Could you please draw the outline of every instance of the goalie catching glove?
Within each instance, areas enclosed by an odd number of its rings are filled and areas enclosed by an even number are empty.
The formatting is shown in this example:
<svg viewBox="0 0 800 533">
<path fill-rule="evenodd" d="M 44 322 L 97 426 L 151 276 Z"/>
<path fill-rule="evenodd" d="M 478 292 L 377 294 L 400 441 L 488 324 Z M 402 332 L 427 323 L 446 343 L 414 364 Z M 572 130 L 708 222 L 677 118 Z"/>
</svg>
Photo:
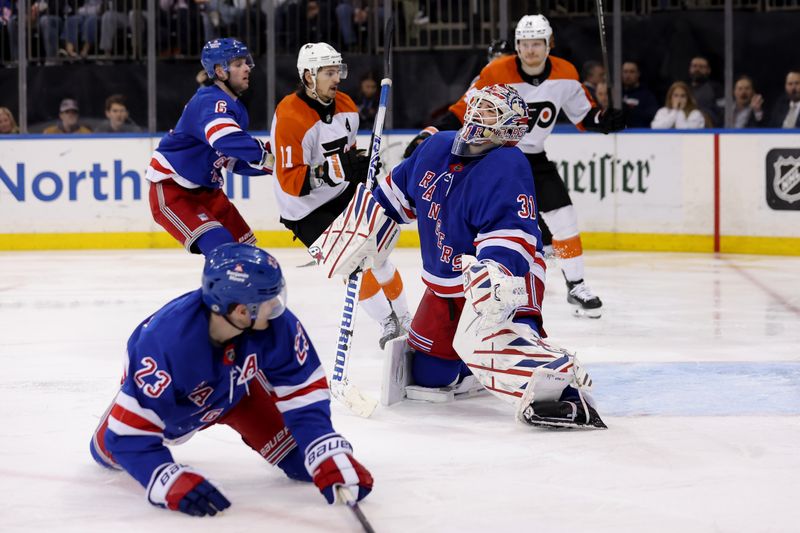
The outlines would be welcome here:
<svg viewBox="0 0 800 533">
<path fill-rule="evenodd" d="M 397 242 L 400 231 L 397 225 L 385 212 L 362 183 L 359 183 L 355 194 L 346 208 L 331 224 L 311 246 L 308 251 L 318 264 L 324 265 L 328 270 L 327 276 L 330 278 L 336 275 L 348 276 L 359 268 L 364 269 L 382 265 Z"/>
<path fill-rule="evenodd" d="M 477 326 L 478 330 L 495 329 L 512 317 L 516 309 L 529 303 L 529 288 L 524 277 L 514 277 L 504 266 L 492 260 L 487 259 L 479 261 L 473 256 L 463 255 L 462 260 L 463 283 L 465 296 L 478 318 Z"/>
<path fill-rule="evenodd" d="M 147 497 L 149 502 L 154 505 L 194 516 L 212 516 L 228 508 L 231 504 L 223 494 L 201 475 L 191 468 L 184 465 L 173 463 L 166 463 L 155 470 L 147 489 Z"/>
<path fill-rule="evenodd" d="M 308 446 L 305 460 L 306 468 L 313 481 L 329 504 L 337 503 L 339 498 L 337 488 L 341 486 L 352 489 L 358 502 L 371 492 L 373 485 L 373 479 L 369 471 L 352 457 L 352 446 L 347 440 L 337 434 L 330 434 L 319 438 Z"/>
</svg>

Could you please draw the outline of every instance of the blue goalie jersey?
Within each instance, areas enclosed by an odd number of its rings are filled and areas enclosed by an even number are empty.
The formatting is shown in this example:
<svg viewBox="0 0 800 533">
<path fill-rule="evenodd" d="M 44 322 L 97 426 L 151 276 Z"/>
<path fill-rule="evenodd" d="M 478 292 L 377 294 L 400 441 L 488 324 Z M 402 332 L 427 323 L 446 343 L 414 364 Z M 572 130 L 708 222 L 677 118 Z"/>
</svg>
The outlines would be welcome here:
<svg viewBox="0 0 800 533">
<path fill-rule="evenodd" d="M 463 297 L 461 270 L 461 256 L 465 254 L 496 261 L 504 266 L 515 276 L 527 277 L 529 289 L 529 306 L 518 313 L 540 316 L 546 269 L 537 219 L 538 213 L 530 164 L 517 147 L 498 147 L 479 157 L 460 157 L 450 153 L 457 131 L 442 131 L 425 140 L 410 157 L 395 167 L 373 192 L 376 199 L 397 223 L 407 223 L 417 219 L 423 265 L 422 279 L 428 288 L 441 297 Z"/>
<path fill-rule="evenodd" d="M 223 183 L 222 169 L 245 175 L 262 175 L 269 172 L 249 165 L 259 163 L 263 156 L 262 144 L 246 132 L 249 125 L 248 113 L 241 101 L 232 97 L 216 85 L 200 88 L 187 104 L 175 128 L 162 138 L 152 157 L 145 176 L 150 182 L 172 179 L 184 188 L 220 188 Z"/>
<path fill-rule="evenodd" d="M 235 407 L 257 381 L 274 396 L 275 403 L 300 450 L 320 437 L 334 432 L 330 418 L 330 396 L 325 374 L 316 353 L 299 320 L 288 310 L 270 322 L 268 329 L 239 335 L 224 346 L 214 347 L 209 340 L 209 311 L 202 301 L 200 288 L 172 301 L 138 326 L 128 341 L 128 362 L 121 388 L 111 407 L 104 435 L 105 445 L 116 463 L 146 487 L 158 466 L 174 461 L 165 444 L 182 443 L 199 430 L 213 424 Z"/>
</svg>

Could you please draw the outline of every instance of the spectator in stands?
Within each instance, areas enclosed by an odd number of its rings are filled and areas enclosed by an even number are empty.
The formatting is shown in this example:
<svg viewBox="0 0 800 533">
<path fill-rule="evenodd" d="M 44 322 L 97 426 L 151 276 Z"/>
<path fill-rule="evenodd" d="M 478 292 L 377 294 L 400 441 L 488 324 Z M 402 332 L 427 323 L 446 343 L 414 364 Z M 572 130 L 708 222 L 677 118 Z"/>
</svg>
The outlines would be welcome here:
<svg viewBox="0 0 800 533">
<path fill-rule="evenodd" d="M 120 0 L 107 0 L 104 11 L 101 17 L 101 26 L 99 46 L 107 58 L 115 54 L 120 55 L 122 51 L 116 49 L 117 32 L 121 29 L 126 30 L 130 27 L 135 26 L 136 18 L 136 14 L 134 10 L 126 11 L 127 7 L 126 3 Z M 134 32 L 134 40 L 140 43 L 147 23 L 142 13 L 138 25 L 139 27 L 138 32 Z"/>
<path fill-rule="evenodd" d="M 656 113 L 658 106 L 655 95 L 647 88 L 641 84 L 640 79 L 641 76 L 638 64 L 632 61 L 623 62 L 621 75 L 622 81 L 622 99 L 626 116 L 626 121 L 629 128 L 649 128 Z"/>
<path fill-rule="evenodd" d="M 300 42 L 329 42 L 331 35 L 331 24 L 333 11 L 328 0 L 302 0 L 300 12 L 301 14 L 298 35 Z"/>
<path fill-rule="evenodd" d="M 359 112 L 359 118 L 360 128 L 365 130 L 372 129 L 379 104 L 379 98 L 378 83 L 376 75 L 372 72 L 368 72 L 361 78 L 359 92 L 355 99 Z"/>
<path fill-rule="evenodd" d="M 592 60 L 585 62 L 582 66 L 581 76 L 583 84 L 586 88 L 594 100 L 597 101 L 597 94 L 596 92 L 598 84 L 606 81 L 606 74 L 603 65 L 596 61 Z"/>
<path fill-rule="evenodd" d="M 4 28 L 7 30 L 10 50 L 10 58 L 13 62 L 17 57 L 16 6 L 17 0 L 0 0 L 0 31 Z M 0 39 L 2 39 L 2 32 L 0 32 Z M 0 57 L 0 61 L 5 58 Z"/>
<path fill-rule="evenodd" d="M 764 126 L 763 97 L 759 94 L 755 93 L 752 79 L 749 76 L 743 75 L 736 80 L 734 87 L 734 128 L 756 128 Z"/>
<path fill-rule="evenodd" d="M 245 23 L 246 11 L 246 6 L 250 3 L 249 0 L 195 0 L 199 7 L 203 25 L 204 33 L 204 40 L 207 42 L 222 37 L 226 37 L 230 35 L 242 35 Z"/>
<path fill-rule="evenodd" d="M 49 66 L 57 64 L 57 60 L 59 48 L 59 39 L 66 9 L 67 3 L 61 0 L 40 0 L 31 2 L 31 23 L 35 22 L 39 26 L 40 36 L 44 49 L 44 65 Z"/>
<path fill-rule="evenodd" d="M 665 106 L 658 110 L 651 124 L 653 129 L 700 129 L 710 125 L 702 112 L 697 108 L 697 104 L 688 85 L 683 82 L 674 82 L 670 87 L 667 93 Z"/>
<path fill-rule="evenodd" d="M 703 111 L 710 120 L 712 125 L 716 127 L 722 126 L 723 118 L 723 114 L 722 109 L 724 105 L 723 89 L 720 83 L 710 80 L 711 68 L 708 59 L 702 56 L 696 56 L 690 61 L 689 72 L 690 88 L 700 110 Z"/>
<path fill-rule="evenodd" d="M 85 133 L 91 133 L 91 129 L 83 125 L 79 125 L 79 108 L 76 100 L 70 98 L 66 98 L 61 101 L 59 109 L 59 121 L 54 125 L 48 127 L 42 132 L 45 134 L 62 134 Z"/>
<path fill-rule="evenodd" d="M 87 57 L 92 46 L 97 44 L 97 30 L 99 18 L 102 8 L 102 0 L 81 0 L 80 4 L 75 13 L 67 16 L 65 21 L 64 38 L 65 47 L 64 52 L 68 58 L 72 59 L 83 58 Z M 81 40 L 83 44 L 80 47 L 80 52 L 77 51 Z"/>
<path fill-rule="evenodd" d="M 12 112 L 6 107 L 0 107 L 0 134 L 14 134 L 19 133 L 19 130 L 16 121 Z"/>
<path fill-rule="evenodd" d="M 366 0 L 339 0 L 338 4 L 335 8 L 337 22 L 344 50 L 351 50 L 363 45 L 366 37 L 367 27 L 369 16 L 369 2 Z"/>
<path fill-rule="evenodd" d="M 788 71 L 785 81 L 785 94 L 780 97 L 773 108 L 770 123 L 770 127 L 781 128 L 800 128 L 800 68 Z"/>
<path fill-rule="evenodd" d="M 107 119 L 98 126 L 95 131 L 99 133 L 136 133 L 141 132 L 141 128 L 130 119 L 126 103 L 127 100 L 125 96 L 120 94 L 115 94 L 108 97 L 105 102 L 105 115 Z"/>
<path fill-rule="evenodd" d="M 604 81 L 602 81 L 597 83 L 596 90 L 596 101 L 599 106 L 604 110 L 609 108 L 609 99 L 608 84 Z"/>
</svg>

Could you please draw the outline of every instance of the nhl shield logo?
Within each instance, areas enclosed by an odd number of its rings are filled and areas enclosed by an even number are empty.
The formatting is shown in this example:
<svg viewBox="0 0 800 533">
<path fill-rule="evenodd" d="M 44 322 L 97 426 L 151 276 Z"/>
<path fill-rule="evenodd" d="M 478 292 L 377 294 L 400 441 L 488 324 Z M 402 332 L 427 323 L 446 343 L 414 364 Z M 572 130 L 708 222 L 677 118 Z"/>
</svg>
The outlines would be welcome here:
<svg viewBox="0 0 800 533">
<path fill-rule="evenodd" d="M 800 149 L 773 149 L 767 153 L 767 169 L 766 198 L 769 206 L 776 210 L 800 210 Z"/>
</svg>

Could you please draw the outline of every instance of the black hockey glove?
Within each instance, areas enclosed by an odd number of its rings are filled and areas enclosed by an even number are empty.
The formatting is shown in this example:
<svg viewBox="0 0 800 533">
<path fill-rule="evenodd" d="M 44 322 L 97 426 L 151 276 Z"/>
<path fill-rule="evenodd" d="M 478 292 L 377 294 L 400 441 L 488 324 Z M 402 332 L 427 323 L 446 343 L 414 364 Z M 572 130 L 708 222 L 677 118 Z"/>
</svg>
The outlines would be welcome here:
<svg viewBox="0 0 800 533">
<path fill-rule="evenodd" d="M 596 131 L 606 134 L 623 130 L 626 128 L 624 111 L 611 108 L 605 110 L 595 107 L 590 110 L 582 122 L 587 131 Z"/>
<path fill-rule="evenodd" d="M 333 154 L 327 157 L 325 163 L 318 168 L 318 178 L 330 186 L 335 186 L 345 181 L 352 182 L 365 182 L 366 180 L 369 167 L 369 159 L 364 149 L 360 150 L 352 149 L 346 152 Z M 381 166 L 379 161 L 377 171 Z"/>
<path fill-rule="evenodd" d="M 419 132 L 417 136 L 415 136 L 406 148 L 403 154 L 403 158 L 406 159 L 411 156 L 419 144 L 420 144 L 426 139 L 439 131 L 438 129 L 432 126 L 429 126 Z"/>
</svg>

